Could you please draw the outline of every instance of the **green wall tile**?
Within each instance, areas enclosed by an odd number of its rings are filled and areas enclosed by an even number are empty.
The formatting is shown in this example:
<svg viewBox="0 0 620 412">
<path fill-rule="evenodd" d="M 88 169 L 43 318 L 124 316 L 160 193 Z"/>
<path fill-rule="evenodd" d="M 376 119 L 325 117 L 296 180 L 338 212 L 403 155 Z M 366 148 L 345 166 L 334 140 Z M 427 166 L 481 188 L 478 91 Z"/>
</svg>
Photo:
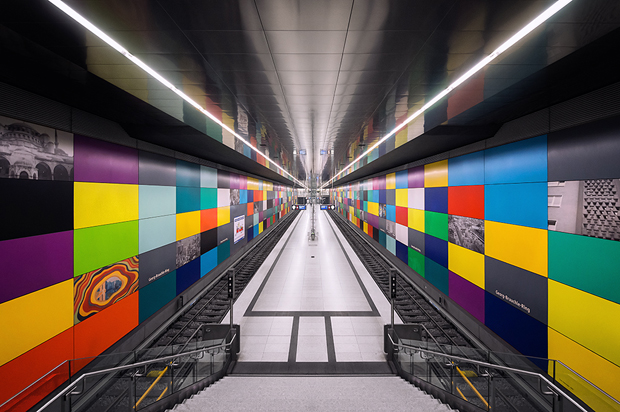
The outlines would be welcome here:
<svg viewBox="0 0 620 412">
<path fill-rule="evenodd" d="M 217 206 L 217 188 L 205 188 L 201 188 L 200 201 L 200 209 L 202 210 L 216 208 Z"/>
<path fill-rule="evenodd" d="M 425 233 L 436 237 L 443 240 L 448 241 L 448 214 L 426 211 L 425 212 Z"/>
<path fill-rule="evenodd" d="M 211 119 L 207 118 L 206 121 L 206 125 L 207 135 L 221 143 L 223 141 L 222 134 L 222 127 Z"/>
<path fill-rule="evenodd" d="M 549 278 L 592 294 L 620 304 L 620 242 L 558 232 L 549 231 L 548 241 L 549 247 Z"/>
<path fill-rule="evenodd" d="M 142 322 L 152 315 L 173 299 L 176 297 L 176 270 L 147 285 L 139 291 L 139 321 Z"/>
<path fill-rule="evenodd" d="M 138 220 L 132 221 L 93 227 L 74 230 L 74 276 L 85 273 L 136 255 L 139 253 L 139 225 Z"/>
<path fill-rule="evenodd" d="M 425 277 L 425 257 L 419 252 L 411 248 L 408 248 L 408 266 L 419 274 L 423 277 Z"/>
</svg>

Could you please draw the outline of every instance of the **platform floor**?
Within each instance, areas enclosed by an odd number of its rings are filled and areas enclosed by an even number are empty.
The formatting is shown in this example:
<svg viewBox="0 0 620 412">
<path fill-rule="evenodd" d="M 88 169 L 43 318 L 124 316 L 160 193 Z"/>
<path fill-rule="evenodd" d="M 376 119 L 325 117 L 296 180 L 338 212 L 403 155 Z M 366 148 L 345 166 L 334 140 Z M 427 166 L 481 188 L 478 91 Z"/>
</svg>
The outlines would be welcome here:
<svg viewBox="0 0 620 412">
<path fill-rule="evenodd" d="M 241 324 L 241 353 L 233 373 L 390 373 L 383 351 L 383 325 L 390 322 L 390 304 L 381 292 L 327 213 L 316 206 L 315 217 L 318 236 L 315 242 L 309 239 L 312 209 L 301 212 L 234 304 L 233 321 Z M 222 323 L 230 322 L 227 316 Z"/>
</svg>

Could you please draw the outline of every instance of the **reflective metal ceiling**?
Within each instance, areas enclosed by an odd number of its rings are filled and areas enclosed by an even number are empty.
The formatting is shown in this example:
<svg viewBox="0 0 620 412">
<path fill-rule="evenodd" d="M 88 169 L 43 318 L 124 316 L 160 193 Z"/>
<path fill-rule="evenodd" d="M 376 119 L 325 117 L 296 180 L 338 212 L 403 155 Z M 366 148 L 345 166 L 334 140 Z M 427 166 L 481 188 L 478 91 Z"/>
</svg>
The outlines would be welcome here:
<svg viewBox="0 0 620 412">
<path fill-rule="evenodd" d="M 302 179 L 311 172 L 328 178 L 373 143 L 554 2 L 546 0 L 251 0 L 220 1 L 176 0 L 73 0 L 66 3 L 225 122 Z M 620 8 L 617 1 L 595 0 L 576 0 L 563 11 L 470 81 L 382 148 L 364 164 L 442 125 L 486 125 L 508 119 L 489 116 L 498 109 L 537 91 L 521 91 L 516 85 L 620 26 Z M 182 101 L 115 51 L 43 0 L 4 0 L 0 6 L 1 24 L 177 119 L 187 122 Z M 307 155 L 293 154 L 305 149 Z"/>
</svg>

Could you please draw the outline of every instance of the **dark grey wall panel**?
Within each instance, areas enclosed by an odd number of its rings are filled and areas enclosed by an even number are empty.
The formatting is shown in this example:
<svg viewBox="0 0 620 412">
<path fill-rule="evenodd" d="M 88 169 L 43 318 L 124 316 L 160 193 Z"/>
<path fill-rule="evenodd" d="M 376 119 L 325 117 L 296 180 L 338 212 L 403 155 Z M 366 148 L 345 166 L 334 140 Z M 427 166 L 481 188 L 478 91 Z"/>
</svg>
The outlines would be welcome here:
<svg viewBox="0 0 620 412">
<path fill-rule="evenodd" d="M 153 185 L 176 186 L 176 159 L 144 151 L 139 151 L 139 183 Z"/>
<path fill-rule="evenodd" d="M 139 287 L 141 288 L 169 273 L 170 273 L 176 269 L 176 258 L 177 250 L 175 242 L 147 252 L 139 255 L 139 280 L 140 284 Z"/>
<path fill-rule="evenodd" d="M 548 134 L 548 181 L 569 180 L 579 180 L 609 178 L 615 178 L 620 177 L 620 117 L 615 117 Z"/>
<path fill-rule="evenodd" d="M 408 228 L 408 238 L 409 244 L 408 246 L 419 252 L 424 255 L 425 253 L 425 234 L 414 229 Z"/>
<path fill-rule="evenodd" d="M 547 325 L 548 313 L 548 291 L 547 278 L 486 256 L 485 259 L 485 288 L 487 292 Z"/>
<path fill-rule="evenodd" d="M 218 245 L 223 243 L 226 240 L 231 240 L 231 244 L 232 243 L 233 235 L 233 223 L 231 218 L 231 222 L 227 224 L 218 227 L 217 229 L 217 233 Z"/>
<path fill-rule="evenodd" d="M 245 215 L 247 212 L 247 206 L 246 204 L 242 204 L 240 205 L 234 205 L 230 206 L 230 217 L 231 221 L 233 221 L 235 217 L 242 216 L 240 215 Z"/>
<path fill-rule="evenodd" d="M 72 131 L 72 109 L 66 105 L 9 85 L 4 83 L 0 83 L 0 115 L 55 128 L 66 131 Z"/>
</svg>

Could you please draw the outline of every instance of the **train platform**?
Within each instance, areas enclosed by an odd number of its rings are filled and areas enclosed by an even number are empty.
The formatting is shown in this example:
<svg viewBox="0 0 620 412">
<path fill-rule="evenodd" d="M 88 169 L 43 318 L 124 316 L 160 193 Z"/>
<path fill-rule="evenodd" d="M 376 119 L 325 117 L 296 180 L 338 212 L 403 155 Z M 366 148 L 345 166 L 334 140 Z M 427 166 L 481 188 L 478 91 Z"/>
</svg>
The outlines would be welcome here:
<svg viewBox="0 0 620 412">
<path fill-rule="evenodd" d="M 238 298 L 233 307 L 233 321 L 241 325 L 241 351 L 233 374 L 391 374 L 383 349 L 383 325 L 391 322 L 390 304 L 327 213 L 315 207 L 315 225 L 317 236 L 313 241 L 309 236 L 313 211 L 309 204 L 307 210 L 301 212 Z M 228 314 L 221 323 L 230 322 Z M 402 323 L 396 314 L 395 323 Z"/>
</svg>

